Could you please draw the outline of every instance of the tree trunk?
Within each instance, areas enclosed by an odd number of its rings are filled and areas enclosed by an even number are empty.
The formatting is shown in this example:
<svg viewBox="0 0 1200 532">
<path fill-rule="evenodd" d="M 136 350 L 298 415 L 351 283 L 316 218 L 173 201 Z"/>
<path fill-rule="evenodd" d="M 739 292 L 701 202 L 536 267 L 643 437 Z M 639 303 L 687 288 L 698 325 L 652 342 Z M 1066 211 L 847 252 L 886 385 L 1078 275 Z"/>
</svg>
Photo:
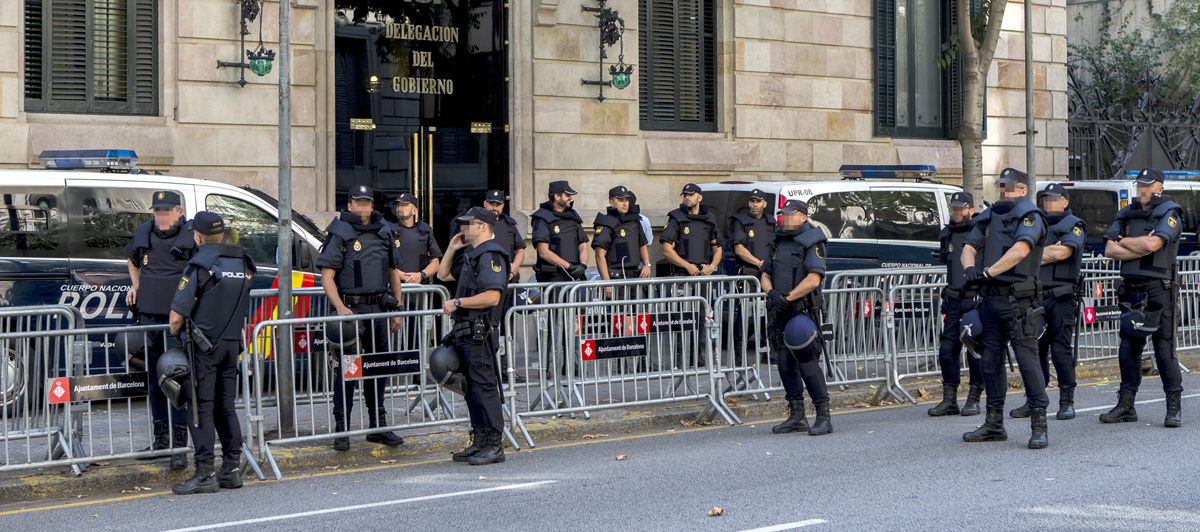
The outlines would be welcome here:
<svg viewBox="0 0 1200 532">
<path fill-rule="evenodd" d="M 974 196 L 977 208 L 982 206 L 984 190 L 982 168 L 982 155 L 983 125 L 986 118 L 984 99 L 986 92 L 986 77 L 995 52 L 1007 0 L 992 0 L 981 42 L 976 43 L 971 32 L 971 0 L 956 0 L 958 4 L 957 17 L 958 43 L 963 62 L 963 105 L 958 139 L 961 147 L 963 171 L 963 189 Z"/>
</svg>

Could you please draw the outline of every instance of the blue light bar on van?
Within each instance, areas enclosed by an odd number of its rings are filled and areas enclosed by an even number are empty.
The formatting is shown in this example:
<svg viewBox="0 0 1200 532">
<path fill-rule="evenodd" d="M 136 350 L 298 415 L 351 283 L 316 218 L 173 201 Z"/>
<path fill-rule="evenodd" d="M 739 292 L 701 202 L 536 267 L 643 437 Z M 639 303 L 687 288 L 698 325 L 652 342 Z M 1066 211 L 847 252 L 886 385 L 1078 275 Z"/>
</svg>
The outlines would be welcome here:
<svg viewBox="0 0 1200 532">
<path fill-rule="evenodd" d="M 839 170 L 843 178 L 891 179 L 932 177 L 936 176 L 936 167 L 932 165 L 842 165 Z"/>
<path fill-rule="evenodd" d="M 1167 180 L 1200 180 L 1200 171 L 1194 170 L 1171 170 L 1162 172 Z M 1126 177 L 1131 178 L 1136 178 L 1140 170 L 1132 170 L 1126 172 Z"/>
<path fill-rule="evenodd" d="M 39 160 L 46 169 L 94 169 L 131 170 L 138 163 L 138 155 L 132 150 L 45 150 L 39 156 Z"/>
</svg>

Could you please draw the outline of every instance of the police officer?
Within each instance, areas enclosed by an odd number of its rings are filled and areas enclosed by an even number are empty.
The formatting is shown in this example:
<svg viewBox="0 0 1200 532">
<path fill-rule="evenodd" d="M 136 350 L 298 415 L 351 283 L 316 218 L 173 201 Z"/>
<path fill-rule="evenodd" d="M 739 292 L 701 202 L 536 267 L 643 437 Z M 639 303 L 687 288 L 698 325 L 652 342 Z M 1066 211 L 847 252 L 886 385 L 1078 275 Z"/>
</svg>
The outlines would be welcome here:
<svg viewBox="0 0 1200 532">
<path fill-rule="evenodd" d="M 823 341 L 818 340 L 807 349 L 799 350 L 788 349 L 785 340 L 785 329 L 794 317 L 803 314 L 809 315 L 815 325 L 821 323 L 821 312 L 823 305 L 820 289 L 826 266 L 826 238 L 824 232 L 808 223 L 808 205 L 801 200 L 788 200 L 781 209 L 783 220 L 775 232 L 771 251 L 761 268 L 761 286 L 767 293 L 774 323 L 774 341 L 780 377 L 783 383 L 790 413 L 786 420 L 771 429 L 776 434 L 807 431 L 809 435 L 822 435 L 832 432 L 827 386 L 819 360 L 823 347 Z M 810 428 L 805 417 L 803 393 L 806 388 L 815 407 L 817 417 Z M 812 333 L 819 334 L 815 327 Z"/>
<path fill-rule="evenodd" d="M 559 282 L 584 279 L 584 274 L 588 260 L 587 245 L 588 241 L 582 225 L 582 219 L 573 208 L 573 197 L 578 193 L 565 181 L 554 181 L 549 184 L 548 201 L 542 203 L 532 216 L 531 223 L 532 237 L 537 253 L 535 272 L 537 281 L 542 282 Z"/>
<path fill-rule="evenodd" d="M 153 192 L 152 203 L 153 219 L 140 225 L 125 250 L 132 285 L 126 295 L 126 303 L 136 313 L 138 325 L 168 325 L 172 296 L 187 263 L 195 254 L 197 250 L 191 222 L 185 218 L 179 193 L 164 190 Z M 153 443 L 143 451 L 186 447 L 188 431 L 184 412 L 169 404 L 159 385 L 156 372 L 158 360 L 166 348 L 161 335 L 147 335 L 146 368 L 149 373 L 149 401 L 153 423 Z M 172 469 L 186 468 L 186 455 L 173 454 L 170 463 Z"/>
<path fill-rule="evenodd" d="M 983 379 L 979 361 L 974 353 L 967 356 L 969 381 L 968 397 L 961 410 L 957 407 L 957 394 L 961 379 L 960 358 L 963 346 L 960 336 L 960 322 L 962 315 L 975 308 L 976 289 L 974 285 L 966 286 L 961 253 L 973 224 L 974 208 L 973 195 L 968 192 L 956 192 L 950 199 L 951 221 L 940 231 L 938 258 L 947 268 L 947 284 L 942 293 L 942 313 L 944 317 L 938 359 L 943 381 L 943 398 L 941 402 L 927 411 L 931 417 L 959 414 L 966 416 L 976 415 L 980 412 L 978 404 L 983 390 Z"/>
<path fill-rule="evenodd" d="M 221 216 L 203 210 L 196 215 L 194 241 L 199 250 L 190 260 L 180 279 L 171 304 L 169 323 L 171 333 L 180 337 L 180 342 L 192 342 L 192 366 L 197 425 L 190 426 L 194 445 L 195 472 L 192 478 L 172 486 L 175 494 L 212 493 L 219 488 L 234 489 L 241 487 L 240 469 L 242 437 L 235 406 L 238 384 L 238 357 L 242 350 L 242 327 L 249 310 L 252 279 L 256 271 L 255 263 L 238 245 L 226 243 L 227 231 Z M 221 441 L 223 454 L 220 474 L 214 470 L 214 428 Z M 194 323 L 194 330 L 182 335 L 186 319 Z"/>
<path fill-rule="evenodd" d="M 751 193 L 748 202 L 748 212 L 738 212 L 731 217 L 729 242 L 736 257 L 739 275 L 758 276 L 763 262 L 768 255 L 770 246 L 774 239 L 776 221 L 774 217 L 764 215 L 767 205 L 768 195 L 760 189 L 754 189 Z"/>
<path fill-rule="evenodd" d="M 517 226 L 515 220 L 504 212 L 506 197 L 504 192 L 500 190 L 489 190 L 485 196 L 484 207 L 497 216 L 497 222 L 494 228 L 495 241 L 507 254 L 510 258 L 510 282 L 519 281 L 518 276 L 520 268 L 524 261 L 525 251 L 526 246 L 523 235 Z"/>
<path fill-rule="evenodd" d="M 395 310 L 399 301 L 402 281 L 398 269 L 402 242 L 395 237 L 381 213 L 374 210 L 374 191 L 367 185 L 358 185 L 351 190 L 346 211 L 342 211 L 326 228 L 328 236 L 317 262 L 322 274 L 321 283 L 327 297 L 339 316 L 376 313 Z M 334 378 L 333 412 L 336 433 L 347 430 L 357 381 L 345 382 L 339 369 Z M 366 384 L 364 390 L 370 428 L 387 426 L 384 394 L 385 380 L 377 377 Z M 386 351 L 388 344 L 388 327 L 378 319 L 358 324 L 366 327 L 358 346 L 360 354 Z M 391 446 L 402 445 L 402 439 L 391 431 L 367 435 L 366 441 Z M 349 450 L 349 437 L 336 437 L 333 446 L 335 450 Z M 393 332 L 399 328 L 401 320 L 393 317 L 390 328 Z"/>
<path fill-rule="evenodd" d="M 399 223 L 391 224 L 391 230 L 395 239 L 400 241 L 399 263 L 397 265 L 401 281 L 405 283 L 428 284 L 432 276 L 436 274 L 443 254 L 433 235 L 433 229 L 425 222 L 417 220 L 418 207 L 417 198 L 411 194 L 401 193 L 394 202 L 394 209 Z"/>
<path fill-rule="evenodd" d="M 447 249 L 447 261 L 470 246 L 466 254 L 454 299 L 445 303 L 443 311 L 451 316 L 454 322 L 455 349 L 466 359 L 468 383 L 464 392 L 472 428 L 472 445 L 453 456 L 454 462 L 466 462 L 473 466 L 505 462 L 503 430 L 502 400 L 500 394 L 500 376 L 496 363 L 498 344 L 497 326 L 500 320 L 501 297 L 509 278 L 509 258 L 503 248 L 493 239 L 498 217 L 487 209 L 475 207 L 459 218 L 461 238 L 452 240 Z"/>
<path fill-rule="evenodd" d="M 596 253 L 597 265 L 601 279 L 620 279 L 649 278 L 651 273 L 648 248 L 648 240 L 642 229 L 640 221 L 640 207 L 631 204 L 632 193 L 624 185 L 609 189 L 609 206 L 605 213 L 598 213 L 594 222 L 595 233 L 592 245 Z"/>
<path fill-rule="evenodd" d="M 1124 313 L 1118 353 L 1121 381 L 1118 403 L 1112 410 L 1099 416 L 1102 423 L 1137 422 L 1134 400 L 1141 381 L 1140 359 L 1148 336 L 1152 337 L 1155 357 L 1166 397 L 1165 427 L 1181 427 L 1182 379 L 1175 352 L 1175 334 L 1178 281 L 1174 265 L 1180 242 L 1183 208 L 1162 193 L 1164 176 L 1159 169 L 1147 168 L 1139 172 L 1137 179 L 1138 199 L 1119 211 L 1105 236 L 1107 257 L 1121 261 L 1121 275 L 1123 283 L 1118 292 Z"/>
<path fill-rule="evenodd" d="M 1073 347 L 1076 315 L 1082 288 L 1080 275 L 1083 249 L 1086 241 L 1086 222 L 1070 213 L 1067 189 L 1056 183 L 1052 183 L 1038 193 L 1047 222 L 1047 236 L 1039 275 L 1043 290 L 1042 297 L 1046 327 L 1038 342 L 1040 362 L 1044 381 L 1049 382 L 1049 363 L 1053 360 L 1059 387 L 1059 408 L 1055 419 L 1065 420 L 1074 419 L 1073 397 L 1076 383 Z M 1029 417 L 1028 404 L 1009 412 L 1013 418 Z"/>
<path fill-rule="evenodd" d="M 660 237 L 663 248 L 663 255 L 672 266 L 672 274 L 678 276 L 707 276 L 716 272 L 721 260 L 722 250 L 719 244 L 719 232 L 715 217 L 710 211 L 707 205 L 702 204 L 703 197 L 697 184 L 686 184 L 681 193 L 682 201 L 680 207 L 668 213 L 668 222 Z"/>
<path fill-rule="evenodd" d="M 1003 426 L 1003 409 L 1007 387 L 1005 368 L 1005 344 L 1011 345 L 1023 380 L 1031 418 L 1031 437 L 1027 446 L 1032 449 L 1045 448 L 1048 444 L 1045 411 L 1048 404 L 1044 380 L 1036 355 L 1036 341 L 1041 292 L 1038 276 L 1046 233 L 1044 215 L 1026 196 L 1028 188 L 1028 174 L 1007 167 L 1000 174 L 998 184 L 1001 188 L 1000 199 L 977 218 L 961 254 L 966 284 L 980 283 L 982 299 L 980 313 L 983 326 L 981 364 L 986 392 L 987 408 L 985 422 L 978 430 L 962 435 L 965 442 L 1006 441 L 1007 434 Z M 980 259 L 977 268 L 976 256 L 981 253 Z"/>
</svg>

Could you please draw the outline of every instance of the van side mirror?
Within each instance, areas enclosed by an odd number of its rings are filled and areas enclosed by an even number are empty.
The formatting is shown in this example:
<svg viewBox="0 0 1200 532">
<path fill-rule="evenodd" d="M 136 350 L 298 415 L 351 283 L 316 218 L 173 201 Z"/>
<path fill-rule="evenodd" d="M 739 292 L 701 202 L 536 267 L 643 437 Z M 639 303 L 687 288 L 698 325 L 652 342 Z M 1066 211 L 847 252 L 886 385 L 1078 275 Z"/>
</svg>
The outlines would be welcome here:
<svg viewBox="0 0 1200 532">
<path fill-rule="evenodd" d="M 293 235 L 292 249 L 293 262 L 297 270 L 309 270 L 313 266 L 311 254 L 309 252 L 309 245 L 297 235 Z"/>
</svg>

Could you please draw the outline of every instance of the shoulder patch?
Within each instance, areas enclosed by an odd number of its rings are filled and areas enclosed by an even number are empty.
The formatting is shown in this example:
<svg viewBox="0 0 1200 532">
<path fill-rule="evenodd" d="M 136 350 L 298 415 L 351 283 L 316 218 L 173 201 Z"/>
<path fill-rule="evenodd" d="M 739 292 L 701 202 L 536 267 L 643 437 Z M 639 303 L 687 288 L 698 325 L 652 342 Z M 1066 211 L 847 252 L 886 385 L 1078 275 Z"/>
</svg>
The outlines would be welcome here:
<svg viewBox="0 0 1200 532">
<path fill-rule="evenodd" d="M 602 226 L 595 228 L 595 233 L 598 235 L 602 232 L 603 228 L 603 226 Z M 557 227 L 556 225 L 555 229 L 556 233 L 558 231 Z"/>
<path fill-rule="evenodd" d="M 394 241 L 394 245 L 396 248 L 400 248 L 401 246 L 401 242 L 399 239 L 395 239 Z"/>
<path fill-rule="evenodd" d="M 1028 227 L 1032 227 L 1034 225 L 1034 221 L 1032 217 L 1025 217 L 1022 224 Z"/>
<path fill-rule="evenodd" d="M 143 266 L 147 265 L 149 260 L 149 255 L 144 253 L 142 263 Z"/>
<path fill-rule="evenodd" d="M 822 259 L 824 258 L 821 253 L 821 249 L 820 246 L 814 247 L 814 251 L 817 257 Z"/>
<path fill-rule="evenodd" d="M 954 247 L 953 243 L 949 243 L 948 246 L 948 252 L 952 252 L 954 251 Z"/>
<path fill-rule="evenodd" d="M 357 240 L 356 239 L 353 245 L 353 249 L 356 251 L 361 251 L 362 247 L 361 242 Z"/>
<path fill-rule="evenodd" d="M 689 226 L 685 226 L 684 229 L 684 234 L 690 234 L 690 228 Z"/>
<path fill-rule="evenodd" d="M 1168 217 L 1167 221 L 1169 226 L 1173 228 L 1177 226 L 1177 220 L 1173 217 Z"/>
<path fill-rule="evenodd" d="M 1082 232 L 1080 228 L 1077 226 L 1073 228 L 1072 233 L 1077 236 L 1082 236 Z"/>
<path fill-rule="evenodd" d="M 491 268 L 494 272 L 499 273 L 500 273 L 502 269 L 501 265 L 497 264 L 494 260 L 491 260 Z"/>
<path fill-rule="evenodd" d="M 178 290 L 184 290 L 187 285 L 189 280 L 188 277 L 182 277 L 180 282 L 178 286 Z"/>
</svg>

